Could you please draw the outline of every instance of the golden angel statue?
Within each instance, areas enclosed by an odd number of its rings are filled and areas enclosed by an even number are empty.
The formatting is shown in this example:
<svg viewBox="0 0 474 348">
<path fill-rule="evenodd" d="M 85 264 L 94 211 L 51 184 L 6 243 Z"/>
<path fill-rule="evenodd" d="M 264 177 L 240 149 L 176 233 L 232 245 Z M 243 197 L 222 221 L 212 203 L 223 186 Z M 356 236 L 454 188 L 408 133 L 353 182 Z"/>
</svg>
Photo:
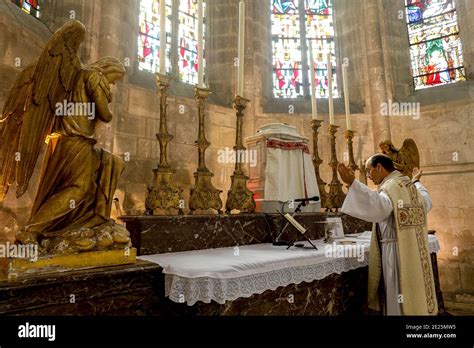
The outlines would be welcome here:
<svg viewBox="0 0 474 348">
<path fill-rule="evenodd" d="M 420 163 L 419 152 L 416 144 L 414 140 L 410 138 L 405 139 L 401 148 L 397 149 L 390 140 L 380 141 L 379 146 L 383 153 L 389 156 L 393 160 L 395 168 L 406 176 L 412 178 L 413 168 L 420 168 Z"/>
<path fill-rule="evenodd" d="M 43 144 L 48 143 L 40 175 L 39 184 L 29 221 L 21 228 L 16 237 L 19 243 L 38 243 L 42 254 L 63 254 L 97 250 L 122 249 L 131 245 L 128 231 L 110 219 L 111 208 L 118 179 L 124 167 L 124 161 L 105 150 L 95 147 L 95 127 L 98 122 L 110 122 L 113 118 L 108 106 L 112 99 L 110 86 L 123 77 L 126 69 L 117 58 L 105 57 L 87 66 L 83 65 L 78 55 L 78 49 L 85 36 L 85 27 L 80 21 L 69 21 L 53 34 L 37 60 L 20 73 L 8 97 L 0 119 L 0 205 L 2 204 L 10 186 L 16 186 L 17 199 L 26 192 Z"/>
</svg>

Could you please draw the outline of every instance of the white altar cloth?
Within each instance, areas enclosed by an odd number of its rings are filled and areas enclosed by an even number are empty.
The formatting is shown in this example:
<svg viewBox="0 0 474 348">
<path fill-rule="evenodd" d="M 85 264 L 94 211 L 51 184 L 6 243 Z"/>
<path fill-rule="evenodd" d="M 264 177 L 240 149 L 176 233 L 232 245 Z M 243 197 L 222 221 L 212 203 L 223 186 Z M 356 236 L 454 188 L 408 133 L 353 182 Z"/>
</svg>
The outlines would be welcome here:
<svg viewBox="0 0 474 348">
<path fill-rule="evenodd" d="M 279 287 L 322 279 L 334 273 L 338 274 L 368 265 L 368 253 L 370 241 L 364 238 L 345 237 L 339 240 L 356 241 L 351 247 L 358 248 L 364 253 L 364 257 L 344 257 L 338 257 L 336 252 L 329 255 L 327 247 L 335 244 L 326 244 L 321 240 L 312 241 L 320 250 L 293 247 L 286 251 L 286 246 L 274 246 L 270 244 L 261 244 L 232 247 L 140 256 L 139 259 L 149 261 L 161 265 L 165 274 L 165 296 L 178 303 L 186 303 L 191 306 L 199 301 L 209 303 L 213 300 L 221 304 L 242 297 L 249 297 L 254 294 L 260 294 L 267 290 L 275 290 Z M 436 235 L 429 235 L 429 242 L 430 252 L 436 252 L 441 250 Z"/>
</svg>

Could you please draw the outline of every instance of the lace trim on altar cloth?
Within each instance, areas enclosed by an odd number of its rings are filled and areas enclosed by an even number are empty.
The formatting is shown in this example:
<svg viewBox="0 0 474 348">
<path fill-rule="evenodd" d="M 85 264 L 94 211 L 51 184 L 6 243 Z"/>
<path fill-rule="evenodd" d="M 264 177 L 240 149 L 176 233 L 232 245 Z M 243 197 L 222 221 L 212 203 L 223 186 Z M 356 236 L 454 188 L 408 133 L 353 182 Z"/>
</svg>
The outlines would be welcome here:
<svg viewBox="0 0 474 348">
<path fill-rule="evenodd" d="M 320 264 L 310 265 L 272 271 L 264 273 L 255 274 L 237 278 L 223 279 L 211 278 L 207 277 L 201 278 L 186 278 L 174 275 L 166 274 L 165 279 L 165 295 L 175 302 L 182 303 L 186 302 L 190 306 L 199 301 L 210 303 L 212 299 L 219 304 L 223 304 L 227 301 L 231 301 L 242 297 L 247 298 L 255 294 L 261 294 L 268 290 L 275 290 L 279 287 L 284 287 L 291 284 L 299 284 L 304 281 L 309 283 L 313 281 L 322 279 L 333 273 L 341 274 L 340 273 L 362 267 L 367 266 L 367 256 L 360 263 L 356 258 L 336 259 Z"/>
<path fill-rule="evenodd" d="M 261 294 L 268 290 L 275 290 L 279 287 L 283 287 L 293 284 L 301 284 L 303 281 L 309 283 L 316 280 L 320 280 L 334 273 L 339 274 L 368 265 L 368 252 L 367 250 L 362 261 L 360 261 L 356 258 L 327 258 L 322 262 L 316 264 L 299 266 L 255 274 L 248 275 L 236 278 L 212 278 L 208 277 L 192 278 L 188 278 L 172 274 L 165 274 L 165 296 L 169 297 L 173 302 L 180 303 L 187 303 L 190 307 L 199 301 L 209 304 L 212 300 L 220 304 L 240 298 L 247 298 L 255 294 Z M 430 253 L 437 253 L 440 249 L 440 245 L 436 237 L 434 238 L 429 238 L 429 245 Z"/>
</svg>

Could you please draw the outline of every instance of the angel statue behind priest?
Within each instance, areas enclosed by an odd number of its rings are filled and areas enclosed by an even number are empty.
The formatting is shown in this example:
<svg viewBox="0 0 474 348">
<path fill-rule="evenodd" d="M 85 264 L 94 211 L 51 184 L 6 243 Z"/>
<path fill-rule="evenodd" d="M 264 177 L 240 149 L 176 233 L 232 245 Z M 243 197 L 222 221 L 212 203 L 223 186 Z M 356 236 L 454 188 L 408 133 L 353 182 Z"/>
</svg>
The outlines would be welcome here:
<svg viewBox="0 0 474 348">
<path fill-rule="evenodd" d="M 85 26 L 78 21 L 69 21 L 53 34 L 37 60 L 20 73 L 7 99 L 0 121 L 0 205 L 2 204 L 10 186 L 15 185 L 17 199 L 26 192 L 43 144 L 48 143 L 40 175 L 39 184 L 29 220 L 16 236 L 18 242 L 25 244 L 37 243 L 42 254 L 67 254 L 88 251 L 116 249 L 123 249 L 131 245 L 128 231 L 110 219 L 113 195 L 125 163 L 118 157 L 96 146 L 95 127 L 98 122 L 110 122 L 113 116 L 108 106 L 112 99 L 110 85 L 123 78 L 126 69 L 118 59 L 111 57 L 102 58 L 88 66 L 82 64 L 78 55 L 78 49 L 85 36 Z"/>
<path fill-rule="evenodd" d="M 397 149 L 394 145 L 391 140 L 388 139 L 380 142 L 379 146 L 383 153 L 390 157 L 392 159 L 395 169 L 399 171 L 406 176 L 411 178 L 412 174 L 413 168 L 420 168 L 420 158 L 418 148 L 414 140 L 410 138 L 405 139 L 401 148 Z"/>
</svg>

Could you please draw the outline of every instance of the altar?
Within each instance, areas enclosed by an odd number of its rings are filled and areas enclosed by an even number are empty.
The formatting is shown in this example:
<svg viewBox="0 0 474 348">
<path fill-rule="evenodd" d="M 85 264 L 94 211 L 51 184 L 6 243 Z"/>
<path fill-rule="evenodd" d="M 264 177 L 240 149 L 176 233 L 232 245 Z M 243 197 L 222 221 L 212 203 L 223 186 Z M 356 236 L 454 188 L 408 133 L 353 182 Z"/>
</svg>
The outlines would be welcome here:
<svg viewBox="0 0 474 348">
<path fill-rule="evenodd" d="M 211 308 L 221 308 L 219 314 L 235 315 L 242 314 L 278 314 L 319 315 L 362 314 L 367 280 L 368 251 L 370 246 L 370 233 L 350 235 L 328 244 L 321 239 L 312 241 L 318 250 L 312 248 L 308 242 L 303 243 L 298 247 L 275 246 L 270 243 L 233 247 L 142 256 L 140 259 L 158 264 L 162 267 L 165 278 L 165 296 L 175 303 L 181 305 L 179 309 L 185 312 L 194 311 L 184 308 L 184 303 L 191 307 L 195 305 L 206 313 Z M 429 252 L 435 254 L 441 249 L 435 235 L 429 235 Z M 272 302 L 278 309 L 267 311 Z M 242 307 L 247 308 L 245 313 L 241 313 Z M 298 296 L 305 292 L 306 297 Z"/>
<path fill-rule="evenodd" d="M 0 282 L 0 314 L 65 315 L 103 315 L 177 316 L 242 315 L 366 315 L 368 239 L 358 238 L 371 224 L 337 213 L 330 213 L 334 217 L 341 217 L 347 236 L 346 240 L 356 242 L 341 255 L 333 245 L 322 243 L 323 231 L 319 222 L 326 218 L 327 213 L 302 213 L 297 220 L 308 228 L 308 234 L 319 250 L 293 247 L 286 251 L 286 246 L 273 246 L 271 242 L 282 223 L 277 214 L 253 214 L 161 217 L 157 216 L 123 217 L 129 229 L 141 232 L 132 234 L 141 254 L 136 264 L 33 275 Z M 435 237 L 430 235 L 430 250 L 437 281 L 436 255 L 439 245 Z M 299 237 L 292 229 L 282 237 L 288 240 Z"/>
<path fill-rule="evenodd" d="M 362 241 L 350 246 L 346 250 L 349 257 L 336 257 L 339 245 L 324 244 L 322 240 L 313 241 L 319 250 L 312 249 L 309 243 L 300 243 L 305 247 L 297 247 L 275 246 L 270 243 L 233 247 L 141 256 L 140 259 L 159 264 L 163 269 L 165 276 L 165 295 L 175 303 L 185 303 L 190 306 L 200 301 L 204 303 L 214 302 L 221 304 L 241 298 L 247 298 L 255 294 L 261 294 L 266 291 L 304 282 L 310 283 L 315 280 L 320 280 L 334 274 L 338 274 L 362 267 L 367 266 L 367 252 L 368 244 Z"/>
<path fill-rule="evenodd" d="M 307 236 L 316 243 L 318 250 L 304 249 L 293 247 L 288 250 L 283 246 L 275 246 L 271 244 L 283 223 L 278 214 L 249 214 L 176 216 L 122 216 L 141 255 L 140 260 L 151 262 L 161 267 L 160 282 L 162 297 L 159 312 L 163 315 L 183 316 L 208 315 L 362 315 L 366 304 L 367 280 L 368 240 L 360 237 L 363 232 L 370 230 L 371 224 L 340 213 L 301 213 L 296 219 L 308 229 Z M 357 242 L 352 257 L 338 257 L 337 249 L 331 254 L 332 244 L 323 244 L 324 230 L 322 222 L 328 218 L 341 218 L 347 241 Z M 438 283 L 436 253 L 440 247 L 435 236 L 430 235 L 430 250 L 435 276 Z M 289 228 L 282 236 L 283 240 L 303 239 L 295 230 Z M 437 282 L 438 301 L 442 304 L 442 296 Z"/>
</svg>

